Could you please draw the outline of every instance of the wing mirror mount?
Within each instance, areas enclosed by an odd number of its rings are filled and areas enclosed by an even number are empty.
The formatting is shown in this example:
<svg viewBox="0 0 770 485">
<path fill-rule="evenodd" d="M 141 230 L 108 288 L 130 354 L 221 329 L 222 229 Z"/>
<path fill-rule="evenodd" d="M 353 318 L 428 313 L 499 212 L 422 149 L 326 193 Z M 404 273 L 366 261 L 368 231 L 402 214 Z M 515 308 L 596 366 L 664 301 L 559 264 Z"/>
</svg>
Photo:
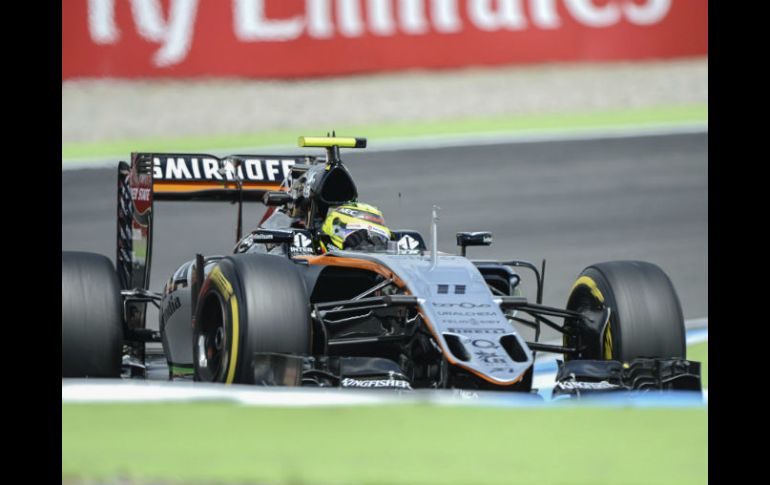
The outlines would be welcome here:
<svg viewBox="0 0 770 485">
<path fill-rule="evenodd" d="M 267 206 L 280 206 L 284 205 L 293 200 L 292 196 L 288 193 L 283 191 L 269 191 L 264 194 L 263 199 L 263 203 Z"/>
<path fill-rule="evenodd" d="M 492 233 L 484 231 L 485 232 L 461 232 L 457 233 L 457 245 L 461 247 L 461 256 L 466 257 L 466 247 L 471 246 L 490 246 L 493 241 Z"/>
</svg>

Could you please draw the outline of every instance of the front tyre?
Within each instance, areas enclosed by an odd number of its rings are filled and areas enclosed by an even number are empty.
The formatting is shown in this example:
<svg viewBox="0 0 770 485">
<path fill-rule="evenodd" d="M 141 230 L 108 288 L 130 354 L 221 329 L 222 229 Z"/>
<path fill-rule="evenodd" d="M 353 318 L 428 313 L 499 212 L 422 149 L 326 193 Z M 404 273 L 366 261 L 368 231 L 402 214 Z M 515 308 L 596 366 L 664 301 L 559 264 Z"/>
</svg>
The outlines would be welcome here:
<svg viewBox="0 0 770 485">
<path fill-rule="evenodd" d="M 209 273 L 200 290 L 193 326 L 193 349 L 195 379 L 201 381 L 227 383 L 251 383 L 253 378 L 252 360 L 256 352 L 295 354 L 309 354 L 311 342 L 311 324 L 309 300 L 304 282 L 294 263 L 281 256 L 251 253 L 234 255 L 224 258 Z"/>
<path fill-rule="evenodd" d="M 565 337 L 565 345 L 569 347 L 585 345 L 581 359 L 630 361 L 642 357 L 675 358 L 686 358 L 686 340 L 683 314 L 677 294 L 668 276 L 657 265 L 636 261 L 613 261 L 593 265 L 585 269 L 574 283 L 568 299 L 567 308 L 579 312 L 596 314 L 608 306 L 610 310 L 610 319 L 607 327 L 590 329 L 585 327 L 579 337 Z M 566 325 L 575 328 L 580 328 L 575 321 L 567 320 Z"/>
</svg>

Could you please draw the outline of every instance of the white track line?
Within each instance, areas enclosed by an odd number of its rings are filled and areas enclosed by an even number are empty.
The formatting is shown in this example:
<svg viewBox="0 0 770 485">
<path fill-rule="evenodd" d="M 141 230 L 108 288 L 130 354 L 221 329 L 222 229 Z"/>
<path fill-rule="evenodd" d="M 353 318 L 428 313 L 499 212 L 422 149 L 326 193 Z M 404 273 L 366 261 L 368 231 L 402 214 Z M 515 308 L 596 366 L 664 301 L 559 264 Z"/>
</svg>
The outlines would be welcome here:
<svg viewBox="0 0 770 485">
<path fill-rule="evenodd" d="M 509 407 L 523 408 L 540 407 L 588 406 L 687 407 L 703 407 L 706 403 L 700 396 L 689 393 L 634 397 L 620 396 L 607 402 L 593 401 L 558 400 L 554 401 L 532 394 L 493 392 L 495 391 L 420 390 L 401 393 L 391 390 L 354 390 L 291 388 L 256 388 L 252 386 L 234 385 L 228 386 L 200 383 L 152 382 L 124 382 L 113 380 L 78 380 L 62 379 L 62 403 L 71 404 L 224 402 L 250 406 L 291 407 L 308 407 L 417 404 L 424 405 L 456 406 Z"/>
<path fill-rule="evenodd" d="M 307 406 L 381 404 L 390 400 L 397 400 L 397 395 L 383 395 L 360 393 L 347 393 L 336 390 L 329 392 L 319 392 L 315 390 L 280 388 L 270 390 L 239 385 L 226 386 L 202 383 L 155 382 L 149 381 L 136 382 L 132 381 L 124 382 L 109 379 L 101 380 L 96 379 L 86 380 L 62 379 L 62 402 L 73 403 L 147 402 L 225 401 L 245 404 L 259 404 L 269 406 Z"/>
</svg>

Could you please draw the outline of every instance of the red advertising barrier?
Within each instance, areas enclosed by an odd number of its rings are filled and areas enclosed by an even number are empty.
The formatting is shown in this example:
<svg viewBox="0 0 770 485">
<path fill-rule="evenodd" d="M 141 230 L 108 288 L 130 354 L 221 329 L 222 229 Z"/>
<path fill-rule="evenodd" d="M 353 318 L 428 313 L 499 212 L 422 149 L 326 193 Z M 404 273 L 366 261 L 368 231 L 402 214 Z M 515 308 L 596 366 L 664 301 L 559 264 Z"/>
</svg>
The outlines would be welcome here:
<svg viewBox="0 0 770 485">
<path fill-rule="evenodd" d="M 416 68 L 439 68 L 561 61 L 611 61 L 708 55 L 708 0 L 62 0 L 62 80 L 85 77 L 237 77 L 282 78 L 320 76 Z"/>
</svg>

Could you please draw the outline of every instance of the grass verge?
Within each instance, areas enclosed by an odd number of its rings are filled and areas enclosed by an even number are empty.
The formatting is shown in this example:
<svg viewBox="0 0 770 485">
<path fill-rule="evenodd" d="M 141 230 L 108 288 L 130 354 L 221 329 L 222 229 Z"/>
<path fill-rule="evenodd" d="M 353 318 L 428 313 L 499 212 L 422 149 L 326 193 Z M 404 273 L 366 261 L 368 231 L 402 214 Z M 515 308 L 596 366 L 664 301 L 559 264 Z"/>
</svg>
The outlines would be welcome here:
<svg viewBox="0 0 770 485">
<path fill-rule="evenodd" d="M 309 127 L 299 129 L 226 135 L 101 141 L 103 142 L 68 142 L 62 144 L 62 157 L 63 161 L 118 157 L 126 157 L 133 151 L 185 151 L 189 152 L 248 147 L 255 148 L 280 145 L 293 146 L 299 135 L 320 135 L 332 127 L 340 134 L 363 136 L 380 141 L 447 135 L 498 134 L 513 134 L 527 132 L 558 132 L 611 127 L 624 127 L 667 124 L 706 122 L 708 118 L 708 105 L 692 105 L 688 106 L 660 107 L 628 110 L 513 116 L 492 118 L 390 123 L 357 126 Z"/>
<path fill-rule="evenodd" d="M 687 357 L 689 360 L 701 362 L 701 368 L 702 384 L 704 388 L 708 388 L 708 341 L 687 347 Z"/>
<path fill-rule="evenodd" d="M 287 409 L 248 407 L 222 403 L 185 404 L 62 405 L 62 478 L 157 480 L 191 483 L 195 482 L 281 484 L 539 484 L 560 483 L 583 484 L 686 484 L 707 482 L 708 419 L 706 409 L 581 408 L 534 409 L 462 408 L 412 405 L 394 406 Z"/>
</svg>

